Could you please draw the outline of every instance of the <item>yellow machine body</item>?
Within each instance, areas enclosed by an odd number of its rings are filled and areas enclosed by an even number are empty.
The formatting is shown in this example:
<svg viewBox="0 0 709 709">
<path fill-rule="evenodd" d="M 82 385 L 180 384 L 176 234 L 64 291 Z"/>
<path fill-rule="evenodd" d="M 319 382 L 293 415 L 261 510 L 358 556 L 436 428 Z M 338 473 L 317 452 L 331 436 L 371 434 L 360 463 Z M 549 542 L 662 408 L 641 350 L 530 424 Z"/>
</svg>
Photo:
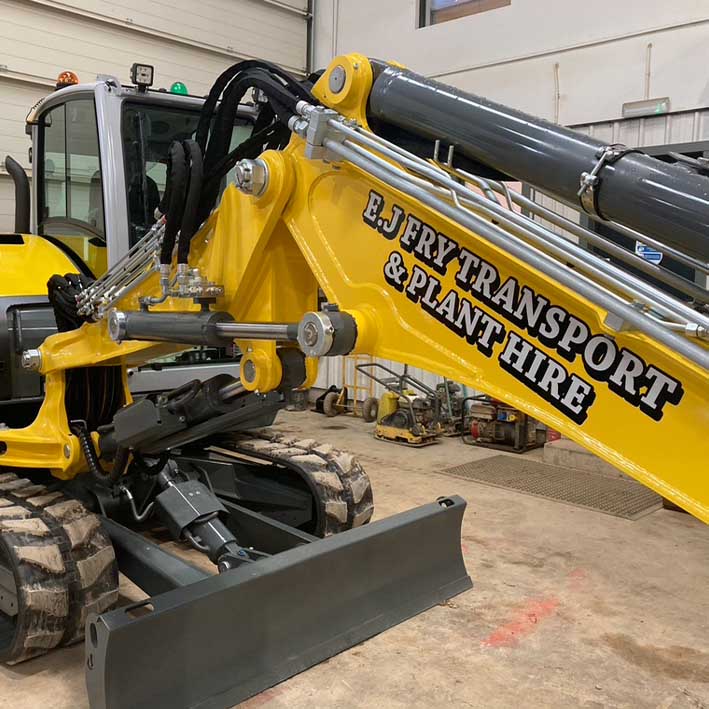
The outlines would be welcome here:
<svg viewBox="0 0 709 709">
<path fill-rule="evenodd" d="M 83 261 L 93 274 L 97 277 L 103 274 L 107 270 L 108 260 L 108 249 L 104 243 L 97 243 L 97 240 L 91 239 L 81 235 L 73 236 L 62 235 L 54 237 L 70 249 Z"/>
<path fill-rule="evenodd" d="M 379 421 L 398 410 L 399 406 L 399 395 L 394 392 L 386 391 L 382 395 L 379 401 L 377 420 Z"/>
<path fill-rule="evenodd" d="M 418 434 L 410 429 L 387 426 L 378 422 L 375 428 L 374 435 L 377 439 L 409 446 L 414 447 L 421 447 L 437 443 L 438 433 L 433 433 L 425 432 Z"/>
<path fill-rule="evenodd" d="M 76 266 L 60 249 L 42 237 L 34 235 L 18 235 L 22 243 L 0 243 L 0 265 L 3 275 L 0 281 L 0 297 L 47 296 L 47 280 L 54 274 L 76 272 Z"/>
<path fill-rule="evenodd" d="M 606 323 L 606 311 L 476 234 L 344 161 L 340 163 L 306 158 L 304 140 L 294 136 L 286 149 L 261 154 L 270 174 L 267 189 L 257 197 L 242 194 L 232 185 L 226 189 L 220 205 L 194 239 L 189 262 L 226 289 L 214 309 L 229 312 L 237 322 L 295 322 L 317 306 L 318 288 L 357 321 L 356 352 L 408 363 L 499 398 L 557 430 L 693 514 L 709 523 L 709 476 L 698 473 L 706 468 L 709 386 L 707 371 L 638 331 L 612 330 Z M 61 411 L 64 369 L 95 364 L 145 362 L 171 349 L 163 344 L 130 341 L 119 346 L 110 340 L 104 321 L 48 338 L 42 347 L 42 372 L 47 375 L 47 398 L 35 422 L 25 429 L 4 431 L 0 437 L 8 448 L 0 460 L 3 465 L 47 467 L 58 477 L 71 477 L 83 468 L 79 448 Z M 556 347 L 535 334 L 516 313 L 524 313 L 529 294 L 540 296 L 587 327 L 592 336 L 604 336 L 618 352 L 627 351 L 679 385 L 653 418 L 638 401 L 625 400 L 614 384 L 593 377 L 581 357 L 563 358 Z M 358 54 L 336 59 L 315 87 L 315 95 L 346 117 L 365 125 L 364 108 L 372 78 L 368 60 Z M 366 215 L 376 213 L 390 222 L 396 209 L 428 225 L 470 255 L 440 266 L 427 250 L 410 246 L 403 227 L 385 238 Z M 237 341 L 246 358 L 254 363 L 256 377 L 243 385 L 252 390 L 269 391 L 278 386 L 282 373 L 275 342 Z M 566 405 L 561 406 L 540 390 L 539 381 L 549 367 L 563 367 Z M 522 377 L 505 359 L 516 346 L 537 357 L 536 377 Z M 345 88 L 335 99 L 327 91 L 330 70 L 343 63 L 350 68 Z M 138 310 L 138 296 L 158 292 L 157 274 L 117 306 L 123 310 Z M 472 264 L 484 264 L 496 274 L 495 292 L 488 292 L 472 275 Z M 191 301 L 174 299 L 154 310 L 190 310 Z M 490 337 L 467 334 L 472 317 L 485 324 Z M 316 361 L 308 362 L 308 385 L 317 373 Z"/>
</svg>

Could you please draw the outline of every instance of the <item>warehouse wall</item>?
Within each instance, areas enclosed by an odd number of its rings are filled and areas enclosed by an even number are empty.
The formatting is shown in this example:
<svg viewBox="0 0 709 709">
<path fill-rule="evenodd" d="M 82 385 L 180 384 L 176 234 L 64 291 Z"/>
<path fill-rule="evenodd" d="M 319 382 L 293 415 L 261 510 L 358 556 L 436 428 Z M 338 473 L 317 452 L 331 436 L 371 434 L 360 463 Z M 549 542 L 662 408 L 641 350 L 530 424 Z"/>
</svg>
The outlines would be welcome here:
<svg viewBox="0 0 709 709">
<path fill-rule="evenodd" d="M 295 73 L 305 73 L 307 46 L 306 0 L 204 0 L 198 4 L 190 0 L 122 0 L 120 4 L 104 0 L 0 0 L 0 164 L 8 152 L 28 168 L 27 150 L 30 142 L 24 132 L 24 119 L 31 106 L 53 89 L 56 76 L 63 70 L 73 70 L 83 82 L 94 81 L 97 74 L 111 74 L 128 83 L 130 65 L 138 60 L 155 65 L 155 85 L 168 87 L 176 80 L 184 82 L 192 94 L 206 93 L 217 75 L 225 68 L 241 59 L 255 57 L 272 61 Z M 11 180 L 0 167 L 0 231 L 12 229 L 14 209 Z"/>
<path fill-rule="evenodd" d="M 315 65 L 324 66 L 336 54 L 354 51 L 383 59 L 394 59 L 423 74 L 567 125 L 620 118 L 622 102 L 650 97 L 670 96 L 673 111 L 687 110 L 709 105 L 709 86 L 705 72 L 696 69 L 706 65 L 709 36 L 709 4 L 704 0 L 675 0 L 671 2 L 649 2 L 645 0 L 596 0 L 512 0 L 511 5 L 417 30 L 418 0 L 315 0 Z"/>
</svg>

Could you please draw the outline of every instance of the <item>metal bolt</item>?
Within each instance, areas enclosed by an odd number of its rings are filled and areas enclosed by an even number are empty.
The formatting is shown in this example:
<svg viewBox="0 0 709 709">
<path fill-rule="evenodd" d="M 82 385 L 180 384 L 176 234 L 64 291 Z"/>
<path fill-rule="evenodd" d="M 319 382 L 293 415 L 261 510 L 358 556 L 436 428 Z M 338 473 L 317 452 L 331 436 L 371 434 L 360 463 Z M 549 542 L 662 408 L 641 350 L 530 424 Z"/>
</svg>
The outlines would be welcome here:
<svg viewBox="0 0 709 709">
<path fill-rule="evenodd" d="M 309 346 L 313 346 L 317 343 L 318 337 L 318 331 L 316 327 L 311 321 L 304 326 L 303 330 L 303 334 L 304 342 Z"/>
<path fill-rule="evenodd" d="M 323 312 L 310 312 L 305 315 L 301 321 L 298 330 L 298 343 L 306 356 L 315 357 L 325 356 L 332 348 L 334 339 L 334 328 L 329 316 Z"/>
<path fill-rule="evenodd" d="M 347 76 L 345 69 L 342 65 L 338 65 L 332 71 L 329 78 L 329 88 L 334 93 L 339 93 L 343 88 L 345 84 Z"/>
<path fill-rule="evenodd" d="M 126 337 L 126 323 L 127 319 L 125 314 L 122 312 L 114 309 L 109 313 L 108 322 L 108 327 L 109 335 L 113 341 L 120 342 Z"/>
<path fill-rule="evenodd" d="M 249 195 L 258 196 L 262 194 L 268 185 L 268 169 L 266 163 L 261 160 L 242 159 L 235 166 L 235 180 L 237 188 L 244 193 Z"/>
<path fill-rule="evenodd" d="M 69 445 L 65 444 L 63 448 L 63 453 L 65 458 L 68 459 L 71 457 L 71 449 Z"/>
<path fill-rule="evenodd" d="M 246 381 L 251 382 L 255 381 L 256 373 L 256 369 L 253 360 L 247 360 L 243 367 L 243 374 Z"/>
<path fill-rule="evenodd" d="M 28 349 L 23 352 L 21 358 L 21 364 L 24 369 L 34 371 L 38 370 L 41 366 L 42 359 L 40 350 L 36 349 Z"/>
</svg>

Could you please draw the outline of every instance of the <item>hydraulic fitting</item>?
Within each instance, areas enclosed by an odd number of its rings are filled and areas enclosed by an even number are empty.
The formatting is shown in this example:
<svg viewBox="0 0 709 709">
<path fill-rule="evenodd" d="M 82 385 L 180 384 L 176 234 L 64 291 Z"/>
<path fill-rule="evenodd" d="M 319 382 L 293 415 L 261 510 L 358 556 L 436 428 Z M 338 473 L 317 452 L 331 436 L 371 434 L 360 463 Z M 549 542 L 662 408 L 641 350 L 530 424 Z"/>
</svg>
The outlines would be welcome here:
<svg viewBox="0 0 709 709">
<path fill-rule="evenodd" d="M 36 371 L 41 368 L 42 360 L 41 351 L 38 349 L 29 349 L 24 351 L 23 352 L 21 358 L 21 364 L 24 369 L 32 371 Z"/>
</svg>

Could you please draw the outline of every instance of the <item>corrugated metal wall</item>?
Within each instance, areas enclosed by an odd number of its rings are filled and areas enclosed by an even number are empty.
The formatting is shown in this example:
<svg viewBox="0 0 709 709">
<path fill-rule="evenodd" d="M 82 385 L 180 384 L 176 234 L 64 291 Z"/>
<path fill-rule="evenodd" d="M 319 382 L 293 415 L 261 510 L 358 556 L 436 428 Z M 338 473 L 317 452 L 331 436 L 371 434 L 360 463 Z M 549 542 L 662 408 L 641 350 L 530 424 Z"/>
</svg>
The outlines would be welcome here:
<svg viewBox="0 0 709 709">
<path fill-rule="evenodd" d="M 630 147 L 648 148 L 654 146 L 686 143 L 709 140 L 709 107 L 698 110 L 674 113 L 658 116 L 604 122 L 572 126 L 576 130 L 599 140 L 610 143 L 622 143 Z"/>
<path fill-rule="evenodd" d="M 134 61 L 141 61 L 155 65 L 155 85 L 167 87 L 177 80 L 184 82 L 192 94 L 206 93 L 217 75 L 225 68 L 241 59 L 255 57 L 275 62 L 293 73 L 305 73 L 307 49 L 307 0 L 166 0 L 74 0 L 63 2 L 48 0 L 0 0 L 0 164 L 8 152 L 28 168 L 27 151 L 30 143 L 24 133 L 24 119 L 31 106 L 53 88 L 56 76 L 63 70 L 73 70 L 82 81 L 92 82 L 98 73 L 115 75 L 124 82 L 129 82 L 129 68 Z M 14 209 L 11 181 L 0 167 L 0 231 L 12 229 Z"/>
</svg>

